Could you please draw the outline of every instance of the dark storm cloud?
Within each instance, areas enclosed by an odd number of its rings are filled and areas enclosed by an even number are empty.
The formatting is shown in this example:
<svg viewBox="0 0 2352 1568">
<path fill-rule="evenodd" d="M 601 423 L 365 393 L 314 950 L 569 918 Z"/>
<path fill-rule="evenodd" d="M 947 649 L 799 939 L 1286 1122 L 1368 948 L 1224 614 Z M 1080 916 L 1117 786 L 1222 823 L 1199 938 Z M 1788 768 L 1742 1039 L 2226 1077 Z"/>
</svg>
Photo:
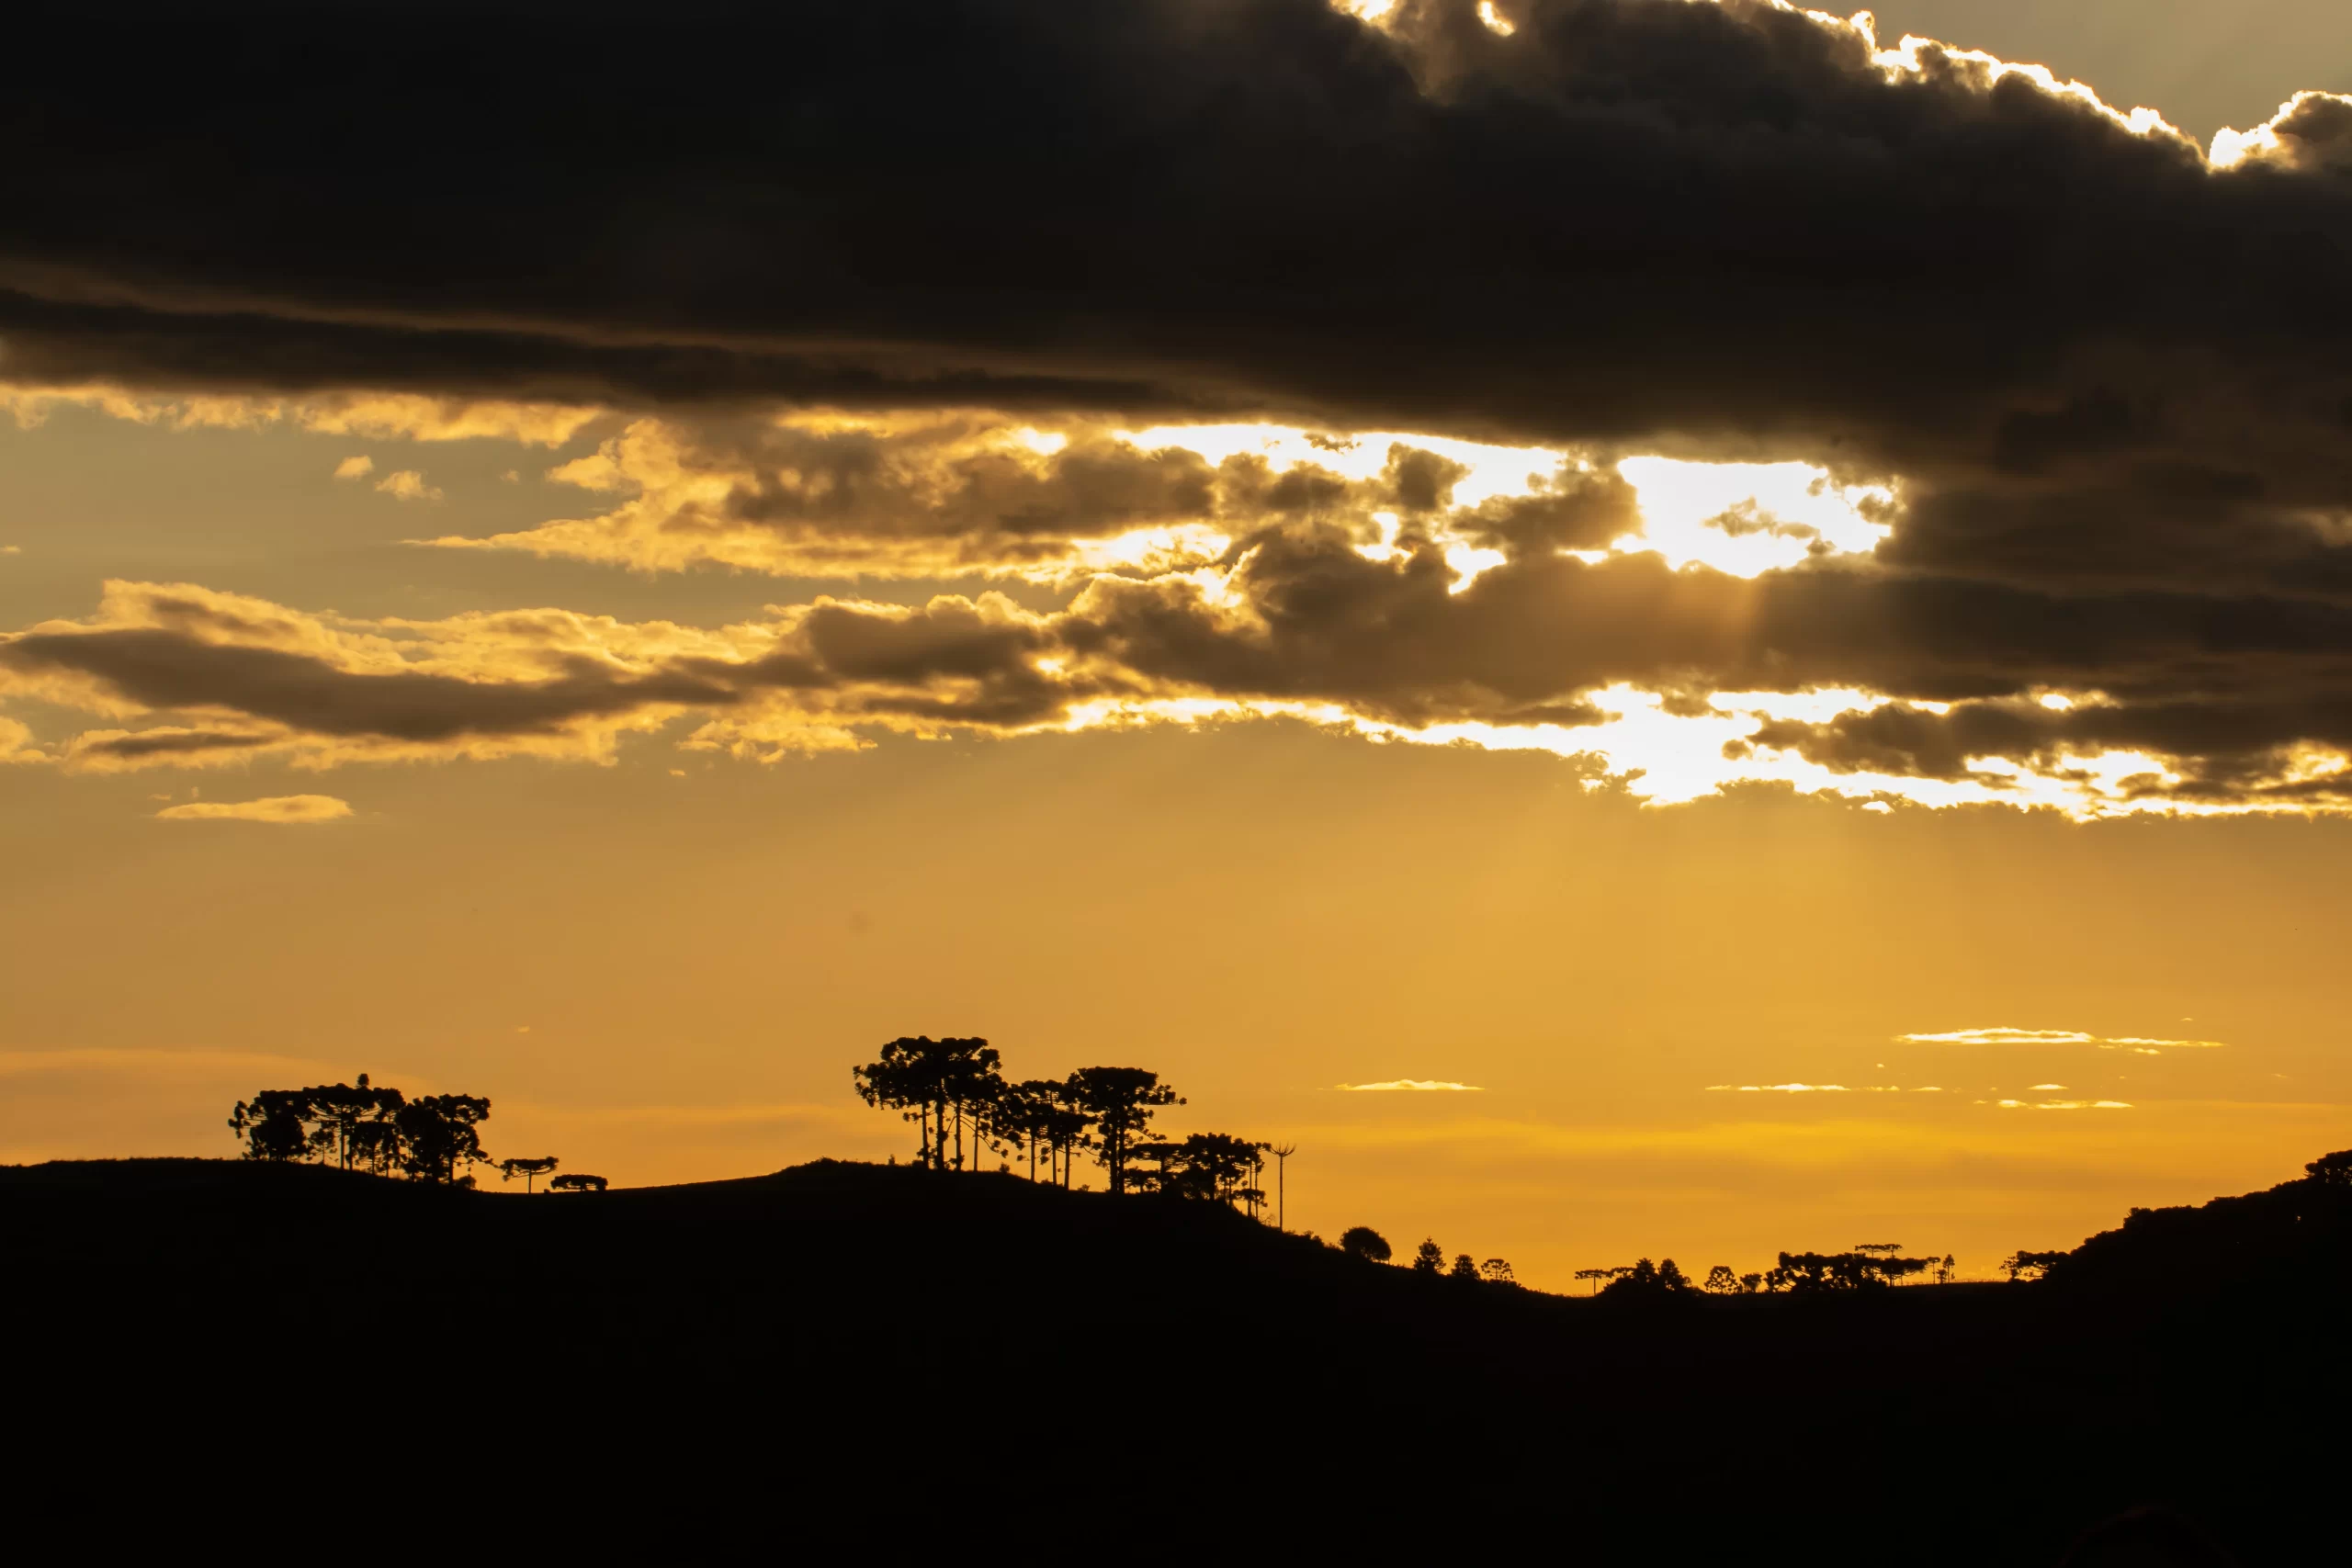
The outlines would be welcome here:
<svg viewBox="0 0 2352 1568">
<path fill-rule="evenodd" d="M 2095 362 L 2114 344 L 2320 375 L 2347 332 L 2336 273 L 2352 231 L 2352 190 L 2324 174 L 2208 175 L 2192 149 L 1955 61 L 1890 84 L 1855 35 L 1760 6 L 1574 0 L 1504 4 L 1517 31 L 1498 38 L 1464 0 L 1408 3 L 1385 32 L 1312 0 L 1148 0 L 1080 8 L 1041 0 L 845 1 L 784 7 L 268 6 L 45 24 L 44 69 L 12 80 L 0 126 L 28 154 L 0 176 L 12 220 L 0 270 L 14 293 L 0 325 L 30 367 L 308 385 L 342 379 L 646 399 L 777 395 L 822 400 L 1292 409 L 1370 426 L 1468 429 L 1551 438 L 1684 433 L 1839 437 L 1875 456 L 1959 440 L 1990 455 L 2005 420 L 2043 400 L 2102 395 Z M 2288 127 L 2324 172 L 2344 138 L 2324 101 Z"/>
<path fill-rule="evenodd" d="M 1161 417 L 1218 413 L 1707 455 L 1794 455 L 1903 485 L 1903 525 L 1884 558 L 1905 572 L 2100 590 L 2182 582 L 2337 596 L 2348 580 L 2334 534 L 2352 513 L 2352 107 L 2306 96 L 2222 172 L 2184 141 L 1935 47 L 1891 73 L 1858 30 L 1746 0 L 1505 0 L 1502 37 L 1464 0 L 1408 0 L 1379 28 L 1312 0 L 1150 0 L 1079 8 L 1038 0 L 553 9 L 496 2 L 462 7 L 256 7 L 57 21 L 0 100 L 0 134 L 25 152 L 0 169 L 0 340 L 12 378 L 310 389 L 350 384 L 617 403 L 791 402 Z M 1107 473 L 1092 491 L 935 506 L 926 521 L 982 567 L 1179 503 L 1196 476 Z M 1507 549 L 1600 542 L 1600 513 L 1559 500 L 1494 519 L 1482 538 Z M 836 492 L 766 483 L 736 498 L 744 516 L 802 530 Z M 1394 471 L 1394 503 L 1409 517 L 1442 499 L 1440 460 Z M 1270 485 L 1268 504 L 1314 504 L 1311 475 Z"/>
<path fill-rule="evenodd" d="M 17 380 L 304 389 L 356 386 L 663 407 L 663 419 L 725 428 L 702 456 L 744 470 L 719 500 L 649 498 L 617 543 L 573 524 L 497 541 L 665 566 L 695 559 L 858 571 L 877 538 L 919 571 L 1048 560 L 1121 528 L 1198 520 L 1233 538 L 1221 591 L 1173 573 L 1097 580 L 1062 615 L 882 626 L 870 609 L 800 615 L 761 668 L 700 656 L 502 675 L 311 671 L 286 648 L 177 652 L 150 626 L 34 635 L 7 648 L 153 706 L 215 705 L 330 735 L 522 734 L 668 706 L 722 709 L 789 690 L 829 711 L 1020 727 L 1092 692 L 1178 691 L 1333 702 L 1396 723 L 1580 721 L 1594 686 L 1623 681 L 1678 693 L 1855 685 L 1895 703 L 1758 739 L 1832 765 L 1945 778 L 1982 755 L 2048 760 L 2106 745 L 2182 758 L 2197 788 L 2237 789 L 2298 745 L 2352 742 L 2352 106 L 2306 96 L 2217 168 L 2184 141 L 1935 46 L 1891 67 L 1860 31 L 1747 0 L 1499 0 L 1506 37 L 1462 0 L 1408 0 L 1379 28 L 1312 0 L 967 0 L 770 7 L 272 7 L 56 23 L 0 99 L 0 371 Z M 777 403 L 1057 419 L 1272 415 L 1329 428 L 1443 431 L 1594 452 L 1803 457 L 1894 489 L 1880 550 L 1745 581 L 1635 557 L 1576 560 L 1629 529 L 1634 497 L 1604 464 L 1464 508 L 1450 458 L 1401 446 L 1375 480 L 1079 440 L 1049 457 L 962 450 L 909 479 L 871 432 L 741 431 Z M 797 541 L 769 555 L 694 551 L 730 529 Z M 1464 586 L 1446 544 L 1496 549 L 1504 561 Z M 1396 513 L 1393 556 L 1365 555 L 1374 508 Z M 2061 715 L 2030 700 L 2050 688 L 2105 695 Z M 1725 534 L 1786 526 L 1735 511 Z"/>
</svg>

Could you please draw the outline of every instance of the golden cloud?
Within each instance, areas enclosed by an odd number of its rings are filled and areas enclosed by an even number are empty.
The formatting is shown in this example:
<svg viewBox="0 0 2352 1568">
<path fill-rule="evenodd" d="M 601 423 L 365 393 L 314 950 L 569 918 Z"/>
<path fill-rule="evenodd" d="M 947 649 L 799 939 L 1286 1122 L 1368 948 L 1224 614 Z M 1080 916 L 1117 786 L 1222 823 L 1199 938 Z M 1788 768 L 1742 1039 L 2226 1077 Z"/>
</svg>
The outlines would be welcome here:
<svg viewBox="0 0 2352 1568">
<path fill-rule="evenodd" d="M 2130 1036 L 2104 1037 L 2076 1030 L 2042 1030 L 1995 1026 L 1931 1032 L 1912 1032 L 1894 1037 L 1901 1043 L 2007 1045 L 2092 1045 L 2103 1050 L 2124 1050 L 2144 1055 L 2155 1055 L 2165 1049 L 2225 1049 L 2225 1043 L 2212 1040 Z"/>
<path fill-rule="evenodd" d="M 353 811 L 346 802 L 333 796 L 307 794 L 232 802 L 191 802 L 169 807 L 153 814 L 158 820 L 230 820 L 277 824 L 316 824 L 350 817 Z"/>
<path fill-rule="evenodd" d="M 419 501 L 439 502 L 445 499 L 443 491 L 426 483 L 420 472 L 412 468 L 390 472 L 372 488 L 402 502 Z"/>
<path fill-rule="evenodd" d="M 171 429 L 259 429 L 280 425 L 314 433 L 369 438 L 433 441 L 492 438 L 548 447 L 566 444 L 604 412 L 597 407 L 390 392 L 339 391 L 303 397 L 281 397 L 158 392 L 103 383 L 68 386 L 0 383 L 0 408 L 22 428 L 37 427 L 58 408 L 82 408 L 119 419 Z"/>
</svg>

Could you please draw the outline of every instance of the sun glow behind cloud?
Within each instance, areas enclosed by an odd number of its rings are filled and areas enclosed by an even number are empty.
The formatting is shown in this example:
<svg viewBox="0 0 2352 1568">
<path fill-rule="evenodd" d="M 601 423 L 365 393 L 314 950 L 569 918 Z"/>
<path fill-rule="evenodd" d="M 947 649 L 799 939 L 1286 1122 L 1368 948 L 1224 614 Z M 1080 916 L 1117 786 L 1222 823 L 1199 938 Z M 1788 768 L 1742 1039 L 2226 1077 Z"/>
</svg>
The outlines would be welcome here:
<svg viewBox="0 0 2352 1568">
<path fill-rule="evenodd" d="M 892 504 L 944 507 L 981 473 L 1018 502 L 1041 484 L 1083 496 L 1087 481 L 1040 468 L 1070 452 L 1133 477 L 1152 470 L 1211 476 L 1231 458 L 1264 479 L 1235 480 L 1204 513 L 1144 507 L 1160 521 L 1091 532 L 1081 507 L 1050 536 L 1004 535 L 976 555 L 958 536 L 911 526 L 782 537 L 757 517 L 725 524 L 729 499 L 775 479 L 761 466 L 788 459 L 755 446 L 710 454 L 684 430 L 644 420 L 548 473 L 550 480 L 624 497 L 614 512 L 500 536 L 417 542 L 571 556 L 662 572 L 704 563 L 817 578 L 967 573 L 1021 580 L 1072 596 L 1100 579 L 1190 586 L 1203 606 L 1245 629 L 1255 615 L 1243 531 L 1284 525 L 1253 485 L 1307 473 L 1332 499 L 1316 525 L 1345 529 L 1364 559 L 1398 566 L 1434 550 L 1448 568 L 1455 598 L 1512 564 L 1477 511 L 1623 482 L 1634 522 L 1600 548 L 1566 551 L 1589 564 L 1652 555 L 1673 572 L 1746 580 L 1827 561 L 1863 572 L 1900 519 L 1901 499 L 1887 487 L 1841 485 L 1810 463 L 1706 463 L 1650 454 L 1605 462 L 1593 455 L 1382 430 L 1339 434 L 1273 423 L 1170 424 L 1119 430 L 1078 422 L 1062 430 L 982 414 L 908 418 L 812 411 L 777 416 L 775 428 L 797 441 L 830 434 L 907 444 L 910 477 Z M 2025 761 L 1975 755 L 1936 775 L 1873 772 L 1868 755 L 1833 767 L 1758 736 L 1765 725 L 1822 727 L 1890 705 L 1887 694 L 1848 685 L 1784 692 L 1671 692 L 1628 682 L 1558 694 L 1599 716 L 1590 723 L 1443 718 L 1410 725 L 1339 698 L 1193 695 L 1113 679 L 1134 694 L 1082 698 L 1020 731 L 1290 718 L 1383 741 L 1547 752 L 1577 761 L 1590 787 L 1609 783 L 1654 806 L 1685 804 L 1742 784 L 1778 784 L 1878 810 L 1992 804 L 2053 810 L 2078 819 L 2138 813 L 2188 815 L 2326 809 L 2325 785 L 2348 767 L 2342 754 L 2304 744 L 2268 758 L 2264 795 L 2198 795 L 2165 758 L 2129 749 L 2090 753 L 2057 747 Z M 489 431 L 516 441 L 548 438 L 534 421 L 455 407 L 399 408 L 413 439 Z M 1406 515 L 1377 499 L 1396 486 L 1399 454 L 1429 453 L 1451 467 L 1438 504 Z M 764 760 L 808 751 L 819 730 L 774 715 L 738 723 L 790 731 L 793 744 L 736 749 Z M 2023 698 L 2058 715 L 2112 705 L 2102 693 L 2040 690 Z M 441 492 L 404 468 L 377 485 L 406 500 L 438 500 Z M 91 406 L 153 423 L 193 418 L 153 400 L 124 411 L 101 399 Z M 341 407 L 311 415 L 313 429 L 347 434 L 357 416 Z M 72 757 L 70 750 L 20 743 L 17 761 Z M 834 725 L 821 733 L 832 750 L 868 743 Z M 1910 717 L 1946 714 L 1946 705 L 1915 700 L 1898 705 Z M 373 461 L 357 456 L 336 468 L 339 478 L 373 474 Z"/>
<path fill-rule="evenodd" d="M 1614 542 L 1617 552 L 1654 548 L 1676 568 L 1696 563 L 1741 578 L 1799 564 L 1810 555 L 1868 553 L 1892 530 L 1866 516 L 1862 507 L 1891 503 L 1892 493 L 1879 487 L 1840 488 L 1822 469 L 1802 463 L 1706 463 L 1639 456 L 1621 461 L 1617 469 L 1638 491 L 1645 532 Z"/>
<path fill-rule="evenodd" d="M 1413 727 L 1376 720 L 1335 703 L 1241 698 L 1103 699 L 1074 705 L 1062 728 L 1071 730 L 1168 723 L 1186 725 L 1250 718 L 1289 718 L 1386 743 L 1468 746 L 1492 750 L 1542 751 L 1590 762 L 1595 770 L 1590 785 L 1613 782 L 1651 806 L 1686 805 L 1742 783 L 1773 783 L 1884 810 L 1893 803 L 1938 807 L 1993 803 L 2052 809 L 2079 819 L 2146 812 L 2228 810 L 2137 797 L 2125 782 L 2165 773 L 2160 761 L 2137 752 L 2073 759 L 2064 777 L 2035 774 L 1996 761 L 1985 765 L 1997 781 L 1934 779 L 1860 772 L 1840 773 L 1781 750 L 1749 749 L 1738 756 L 1764 719 L 1831 717 L 1881 700 L 1853 689 L 1792 693 L 1719 693 L 1704 699 L 1702 713 L 1670 712 L 1667 694 L 1616 684 L 1586 694 L 1605 717 L 1592 726 L 1504 725 L 1467 720 Z"/>
</svg>

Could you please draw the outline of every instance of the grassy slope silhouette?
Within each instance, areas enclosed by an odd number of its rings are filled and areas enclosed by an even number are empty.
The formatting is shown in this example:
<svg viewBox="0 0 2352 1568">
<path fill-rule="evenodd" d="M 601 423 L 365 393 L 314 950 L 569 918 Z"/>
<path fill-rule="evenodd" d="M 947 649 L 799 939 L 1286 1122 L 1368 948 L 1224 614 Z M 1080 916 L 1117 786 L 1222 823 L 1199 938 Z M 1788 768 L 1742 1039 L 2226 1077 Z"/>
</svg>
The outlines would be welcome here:
<svg viewBox="0 0 2352 1568">
<path fill-rule="evenodd" d="M 2074 1531 L 2132 1505 L 2162 1503 L 2207 1519 L 2249 1562 L 2281 1559 L 2334 1504 L 2333 1413 L 2347 1384 L 2338 1321 L 2352 1240 L 2352 1196 L 2308 1181 L 2192 1211 L 2144 1212 L 2076 1252 L 2043 1283 L 1621 1303 L 1413 1276 L 1254 1224 L 1220 1205 L 1053 1190 L 1017 1179 L 820 1162 L 757 1179 L 572 1197 L 458 1191 L 300 1165 L 144 1159 L 0 1169 L 8 1343 L 23 1347 L 15 1406 L 64 1453 L 155 1459 L 192 1487 L 215 1465 L 244 1490 L 352 1483 L 420 1489 L 534 1535 L 645 1524 L 684 1495 L 695 1529 L 752 1529 L 786 1509 L 804 1530 L 971 1517 L 1013 1495 L 1051 1495 L 1057 1529 L 1141 1530 L 1152 1540 L 1293 1528 L 1324 1539 L 1515 1539 L 1526 1529 L 1680 1560 L 1702 1548 L 1954 1561 L 2056 1562 Z"/>
</svg>

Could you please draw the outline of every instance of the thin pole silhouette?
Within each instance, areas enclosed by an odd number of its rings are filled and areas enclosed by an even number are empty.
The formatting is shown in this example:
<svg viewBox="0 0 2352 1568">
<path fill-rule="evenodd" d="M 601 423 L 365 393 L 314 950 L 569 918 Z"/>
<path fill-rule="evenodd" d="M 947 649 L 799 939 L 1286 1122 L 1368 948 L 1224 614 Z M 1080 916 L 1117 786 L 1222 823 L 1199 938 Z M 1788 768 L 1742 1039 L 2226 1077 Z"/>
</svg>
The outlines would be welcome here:
<svg viewBox="0 0 2352 1568">
<path fill-rule="evenodd" d="M 1268 1151 L 1275 1156 L 1278 1165 L 1278 1230 L 1286 1232 L 1286 1158 L 1296 1151 L 1295 1145 L 1269 1146 Z"/>
</svg>

